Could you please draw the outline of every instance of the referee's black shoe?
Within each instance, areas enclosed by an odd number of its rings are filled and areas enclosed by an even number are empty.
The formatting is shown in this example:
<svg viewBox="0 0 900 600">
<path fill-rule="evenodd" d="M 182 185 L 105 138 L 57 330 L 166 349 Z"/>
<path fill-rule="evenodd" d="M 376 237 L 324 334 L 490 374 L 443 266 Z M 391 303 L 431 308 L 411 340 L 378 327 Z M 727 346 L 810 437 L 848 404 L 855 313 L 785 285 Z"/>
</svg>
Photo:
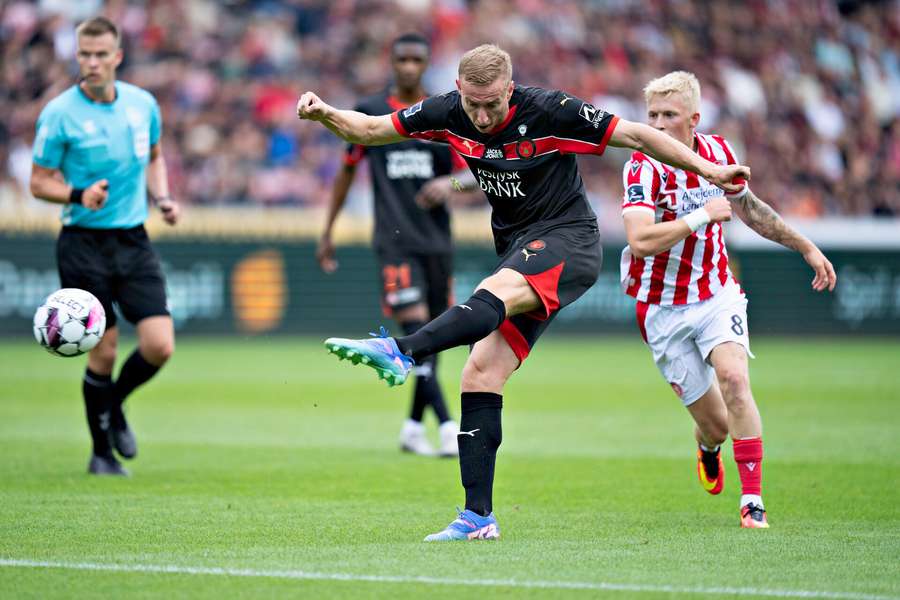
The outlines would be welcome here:
<svg viewBox="0 0 900 600">
<path fill-rule="evenodd" d="M 137 453 L 137 448 L 136 439 L 126 420 L 120 403 L 114 403 L 110 410 L 109 433 L 110 440 L 112 445 L 121 456 L 126 459 L 133 459 Z"/>
<path fill-rule="evenodd" d="M 130 475 L 129 471 L 125 469 L 111 453 L 108 455 L 102 455 L 92 454 L 88 467 L 88 473 L 95 475 L 104 475 L 121 476 L 126 477 Z"/>
</svg>

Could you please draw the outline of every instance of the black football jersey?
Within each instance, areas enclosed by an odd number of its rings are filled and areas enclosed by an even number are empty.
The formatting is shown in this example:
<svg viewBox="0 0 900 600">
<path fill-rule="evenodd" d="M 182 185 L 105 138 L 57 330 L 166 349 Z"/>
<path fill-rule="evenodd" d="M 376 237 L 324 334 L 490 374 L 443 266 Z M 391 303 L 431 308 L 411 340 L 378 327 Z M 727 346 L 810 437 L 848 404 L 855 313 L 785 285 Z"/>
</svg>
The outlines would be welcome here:
<svg viewBox="0 0 900 600">
<path fill-rule="evenodd" d="M 372 178 L 374 201 L 374 225 L 373 246 L 378 251 L 397 250 L 428 254 L 448 253 L 452 250 L 449 212 L 443 205 L 427 210 L 420 208 L 415 202 L 416 195 L 422 186 L 435 177 L 447 175 L 465 165 L 458 156 L 452 157 L 452 150 L 445 145 L 419 140 L 412 140 L 401 143 L 370 147 L 351 145 L 347 148 L 344 158 L 346 164 L 354 165 L 367 157 Z M 354 110 L 371 115 L 384 115 L 407 108 L 386 91 L 360 101 Z"/>
<path fill-rule="evenodd" d="M 460 154 L 468 165 L 492 206 L 492 226 L 497 252 L 502 255 L 515 239 L 530 231 L 579 222 L 596 222 L 596 217 L 588 202 L 576 161 L 576 154 L 602 154 L 615 127 L 618 118 L 578 98 L 560 91 L 531 87 L 516 86 L 510 101 L 510 112 L 505 121 L 487 135 L 478 131 L 463 110 L 459 93 L 455 91 L 428 98 L 408 108 L 393 113 L 392 119 L 398 132 L 408 137 L 447 143 Z"/>
</svg>

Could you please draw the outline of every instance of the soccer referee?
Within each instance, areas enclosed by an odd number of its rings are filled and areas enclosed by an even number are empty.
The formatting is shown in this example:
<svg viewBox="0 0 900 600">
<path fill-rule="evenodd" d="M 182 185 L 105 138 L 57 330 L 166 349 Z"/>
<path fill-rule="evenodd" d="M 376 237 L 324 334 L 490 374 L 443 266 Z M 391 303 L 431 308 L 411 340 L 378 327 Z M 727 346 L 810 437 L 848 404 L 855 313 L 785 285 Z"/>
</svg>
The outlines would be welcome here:
<svg viewBox="0 0 900 600">
<path fill-rule="evenodd" d="M 148 216 L 148 191 L 168 224 L 174 225 L 179 219 L 179 205 L 169 197 L 166 164 L 160 147 L 161 118 L 158 104 L 151 94 L 131 84 L 116 81 L 116 70 L 123 58 L 118 27 L 102 16 L 82 22 L 76 30 L 80 81 L 47 104 L 37 121 L 30 189 L 35 197 L 62 205 L 62 228 L 57 244 L 57 260 L 61 286 L 85 289 L 99 298 L 107 313 L 107 329 L 100 343 L 90 352 L 83 382 L 83 393 L 93 450 L 87 471 L 99 475 L 128 475 L 112 451 L 129 460 L 138 452 L 135 439 L 121 408 L 129 393 L 155 375 L 174 350 L 174 326 L 166 304 L 165 283 L 158 258 L 142 225 Z M 115 382 L 112 378 L 118 339 L 114 303 L 126 320 L 136 325 L 138 348 L 127 358 Z"/>
</svg>

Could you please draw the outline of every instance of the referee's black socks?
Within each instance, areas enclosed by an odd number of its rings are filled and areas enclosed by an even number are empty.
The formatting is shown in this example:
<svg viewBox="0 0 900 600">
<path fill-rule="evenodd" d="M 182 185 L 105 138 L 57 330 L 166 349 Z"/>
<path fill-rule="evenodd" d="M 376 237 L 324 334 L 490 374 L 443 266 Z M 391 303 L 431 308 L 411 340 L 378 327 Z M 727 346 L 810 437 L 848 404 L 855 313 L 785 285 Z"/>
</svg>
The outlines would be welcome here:
<svg viewBox="0 0 900 600">
<path fill-rule="evenodd" d="M 492 512 L 492 493 L 496 454 L 502 440 L 501 414 L 502 406 L 502 395 L 485 392 L 462 392 L 461 397 L 461 420 L 458 438 L 460 469 L 462 482 L 465 489 L 466 499 L 465 508 L 485 517 Z"/>
<path fill-rule="evenodd" d="M 114 392 L 116 401 L 121 404 L 132 391 L 150 379 L 158 372 L 160 367 L 154 365 L 150 363 L 141 355 L 139 350 L 135 349 L 123 365 L 114 385 Z"/>
<path fill-rule="evenodd" d="M 83 393 L 85 405 L 86 417 L 92 440 L 94 454 L 100 456 L 108 456 L 112 453 L 108 434 L 109 422 L 109 413 L 112 402 L 112 395 L 113 385 L 110 375 L 99 375 L 88 368 L 85 372 L 83 382 Z"/>
<path fill-rule="evenodd" d="M 411 335 L 395 339 L 400 350 L 418 362 L 423 357 L 457 346 L 472 344 L 482 339 L 498 328 L 507 316 L 504 302 L 487 290 L 479 289 L 465 302 L 452 307 Z"/>
</svg>

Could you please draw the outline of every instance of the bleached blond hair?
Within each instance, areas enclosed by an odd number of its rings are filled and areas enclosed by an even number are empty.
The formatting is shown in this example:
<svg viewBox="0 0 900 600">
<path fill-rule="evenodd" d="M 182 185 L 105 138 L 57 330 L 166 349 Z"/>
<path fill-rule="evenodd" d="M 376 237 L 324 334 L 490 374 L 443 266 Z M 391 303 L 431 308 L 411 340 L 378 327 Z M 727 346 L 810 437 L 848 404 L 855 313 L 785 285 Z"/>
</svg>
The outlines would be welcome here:
<svg viewBox="0 0 900 600">
<path fill-rule="evenodd" d="M 667 97 L 674 94 L 679 94 L 685 102 L 688 109 L 691 113 L 699 113 L 701 93 L 700 83 L 694 74 L 686 71 L 675 71 L 650 81 L 643 90 L 646 103 L 656 96 Z"/>
<path fill-rule="evenodd" d="M 495 44 L 484 44 L 466 52 L 460 60 L 458 69 L 459 79 L 475 85 L 482 86 L 490 85 L 501 78 L 508 82 L 512 80 L 512 65 L 510 55 Z"/>
</svg>

